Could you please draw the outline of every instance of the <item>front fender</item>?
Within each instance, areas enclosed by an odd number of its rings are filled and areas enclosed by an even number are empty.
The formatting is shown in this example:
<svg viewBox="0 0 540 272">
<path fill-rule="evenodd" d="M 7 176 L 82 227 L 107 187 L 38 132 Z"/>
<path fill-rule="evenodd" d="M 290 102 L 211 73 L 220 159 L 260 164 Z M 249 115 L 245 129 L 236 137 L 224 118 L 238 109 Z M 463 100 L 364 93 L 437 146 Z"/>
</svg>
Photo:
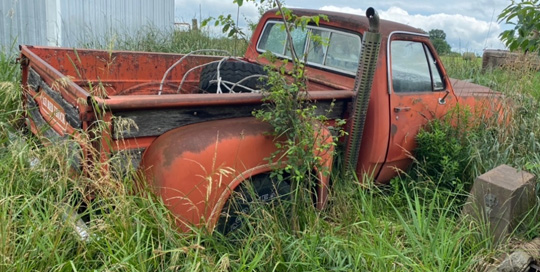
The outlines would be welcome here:
<svg viewBox="0 0 540 272">
<path fill-rule="evenodd" d="M 200 226 L 205 224 L 212 229 L 218 218 L 222 207 L 234 189 L 243 181 L 258 174 L 269 172 L 275 167 L 275 163 L 268 160 L 271 155 L 278 151 L 275 142 L 283 139 L 275 139 L 271 133 L 273 129 L 269 124 L 259 121 L 252 117 L 203 122 L 182 127 L 170 131 L 160 136 L 146 149 L 141 161 L 141 168 L 157 195 L 161 197 L 167 206 L 178 219 L 177 224 L 186 232 L 191 225 Z M 325 189 L 318 193 L 325 197 L 328 181 L 327 175 L 320 175 L 325 186 L 318 186 Z M 332 158 L 323 158 L 331 163 Z"/>
</svg>

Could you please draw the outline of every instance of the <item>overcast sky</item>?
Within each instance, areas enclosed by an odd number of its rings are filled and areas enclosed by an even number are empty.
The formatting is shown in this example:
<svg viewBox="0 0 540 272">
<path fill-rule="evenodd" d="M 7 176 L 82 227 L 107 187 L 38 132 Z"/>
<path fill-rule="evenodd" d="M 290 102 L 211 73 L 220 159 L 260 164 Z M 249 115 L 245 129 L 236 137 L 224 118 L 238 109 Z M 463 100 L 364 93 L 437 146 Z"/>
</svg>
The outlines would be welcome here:
<svg viewBox="0 0 540 272">
<path fill-rule="evenodd" d="M 484 49 L 501 49 L 505 46 L 499 41 L 498 36 L 504 29 L 508 30 L 509 26 L 497 24 L 497 17 L 504 8 L 510 4 L 510 0 L 431 0 L 421 0 L 408 2 L 392 0 L 364 1 L 342 0 L 324 1 L 320 0 L 284 0 L 285 6 L 339 11 L 365 15 L 365 9 L 371 6 L 377 10 L 381 18 L 402 23 L 428 31 L 432 29 L 441 29 L 447 34 L 447 41 L 454 51 L 462 52 L 469 51 L 481 54 Z M 216 17 L 222 14 L 237 14 L 237 7 L 232 0 L 175 0 L 175 14 L 177 22 L 190 22 L 194 18 L 201 18 Z M 246 20 L 257 22 L 259 15 L 257 9 L 252 3 L 246 3 L 240 9 L 240 25 L 245 25 Z"/>
</svg>

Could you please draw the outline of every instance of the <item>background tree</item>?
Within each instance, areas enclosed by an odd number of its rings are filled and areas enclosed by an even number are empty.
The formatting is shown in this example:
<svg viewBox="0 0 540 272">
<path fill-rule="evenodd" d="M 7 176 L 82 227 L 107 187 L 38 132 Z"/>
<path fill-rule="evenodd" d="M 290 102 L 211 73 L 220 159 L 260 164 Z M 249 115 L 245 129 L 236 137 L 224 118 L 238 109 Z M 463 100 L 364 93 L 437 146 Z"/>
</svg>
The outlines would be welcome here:
<svg viewBox="0 0 540 272">
<path fill-rule="evenodd" d="M 451 48 L 449 44 L 447 43 L 446 38 L 446 34 L 443 30 L 437 29 L 433 29 L 428 32 L 431 41 L 439 55 L 447 54 L 451 52 Z"/>
<path fill-rule="evenodd" d="M 530 51 L 535 51 L 540 52 L 540 7 L 539 0 L 521 0 L 519 3 L 514 1 L 504 9 L 498 17 L 499 22 L 503 22 L 507 24 L 514 25 L 514 28 L 509 30 L 503 31 L 499 36 L 500 38 L 511 51 L 517 50 L 519 49 L 525 52 Z"/>
</svg>

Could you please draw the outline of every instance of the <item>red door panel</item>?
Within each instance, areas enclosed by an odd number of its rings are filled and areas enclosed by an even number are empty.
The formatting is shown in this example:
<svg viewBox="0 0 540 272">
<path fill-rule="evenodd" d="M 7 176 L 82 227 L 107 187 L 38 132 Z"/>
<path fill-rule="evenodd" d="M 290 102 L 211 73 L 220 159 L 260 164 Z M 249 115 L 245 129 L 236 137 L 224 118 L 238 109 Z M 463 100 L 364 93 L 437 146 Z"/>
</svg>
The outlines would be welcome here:
<svg viewBox="0 0 540 272">
<path fill-rule="evenodd" d="M 397 169 L 406 169 L 410 163 L 412 152 L 416 146 L 415 138 L 420 128 L 433 118 L 438 118 L 444 115 L 454 103 L 449 101 L 453 96 L 446 96 L 452 89 L 443 75 L 442 68 L 435 60 L 434 55 L 427 43 L 427 38 L 421 36 L 413 37 L 409 34 L 390 36 L 389 65 L 390 116 L 390 137 L 386 160 L 378 179 L 382 182 L 386 181 L 392 177 Z"/>
</svg>

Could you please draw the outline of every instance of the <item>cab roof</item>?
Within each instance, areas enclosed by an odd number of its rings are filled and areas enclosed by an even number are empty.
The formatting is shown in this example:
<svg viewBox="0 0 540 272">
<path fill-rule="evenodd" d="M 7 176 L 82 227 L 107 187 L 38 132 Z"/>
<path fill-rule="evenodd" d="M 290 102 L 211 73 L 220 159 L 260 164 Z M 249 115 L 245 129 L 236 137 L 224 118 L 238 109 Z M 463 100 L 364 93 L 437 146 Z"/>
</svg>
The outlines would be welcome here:
<svg viewBox="0 0 540 272">
<path fill-rule="evenodd" d="M 369 27 L 369 21 L 365 15 L 357 15 L 353 14 L 329 11 L 321 10 L 292 8 L 290 9 L 296 16 L 309 16 L 326 15 L 328 18 L 328 22 L 321 20 L 319 24 L 336 27 L 342 29 L 346 29 L 350 31 L 358 32 L 363 34 Z M 400 31 L 409 32 L 426 35 L 426 32 L 421 29 L 412 27 L 411 26 L 387 20 L 380 19 L 379 28 L 380 33 L 384 36 L 388 36 L 391 32 Z M 281 19 L 281 15 L 276 15 L 277 9 L 273 9 L 266 12 L 263 16 L 264 21 L 268 19 Z"/>
</svg>

